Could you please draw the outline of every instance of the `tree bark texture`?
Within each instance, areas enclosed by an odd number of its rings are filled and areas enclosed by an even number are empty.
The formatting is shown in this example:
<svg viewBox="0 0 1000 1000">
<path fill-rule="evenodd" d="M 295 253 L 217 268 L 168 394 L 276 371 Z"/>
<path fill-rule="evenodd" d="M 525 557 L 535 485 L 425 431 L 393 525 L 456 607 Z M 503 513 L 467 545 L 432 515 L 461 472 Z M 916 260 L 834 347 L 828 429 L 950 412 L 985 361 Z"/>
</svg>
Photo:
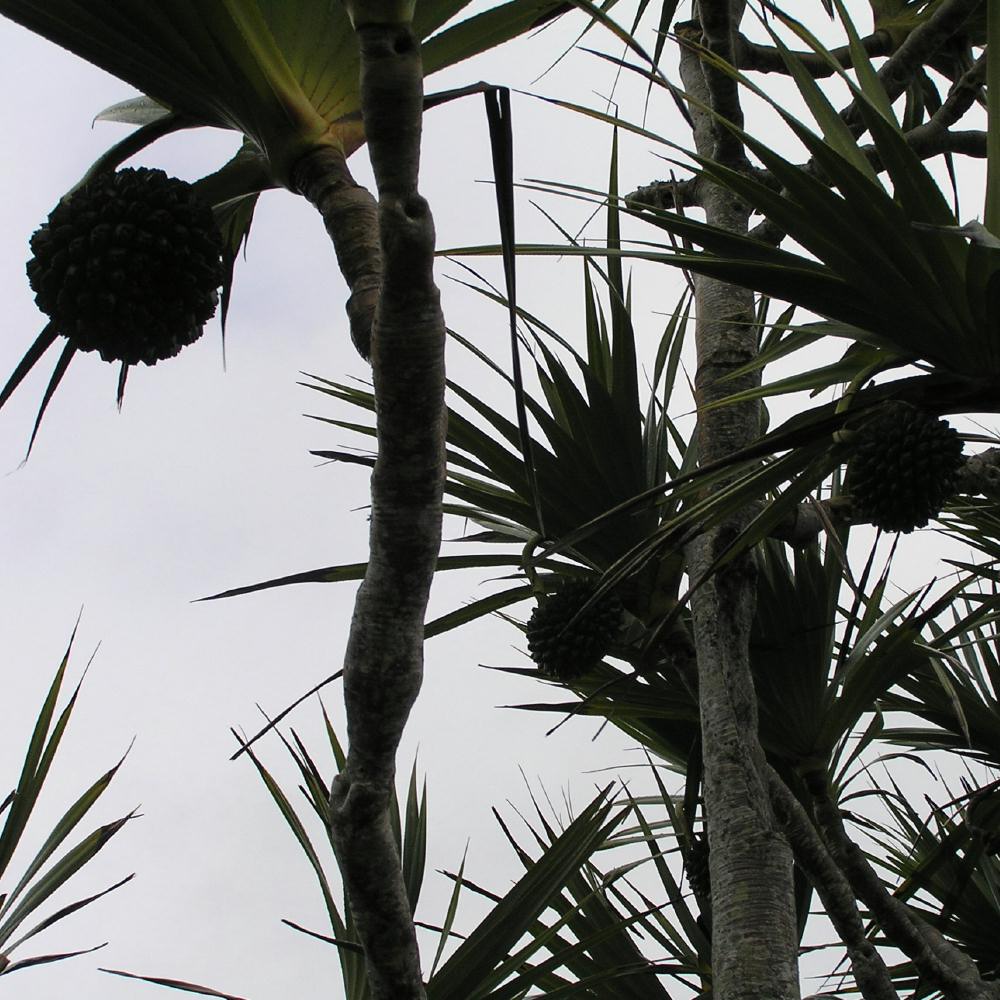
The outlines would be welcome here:
<svg viewBox="0 0 1000 1000">
<path fill-rule="evenodd" d="M 346 306 L 352 341 L 364 359 L 371 360 L 371 332 L 382 280 L 382 253 L 379 239 L 378 206 L 370 192 L 355 181 L 348 168 L 344 150 L 329 146 L 321 146 L 300 158 L 292 170 L 291 178 L 294 188 L 308 199 L 320 213 L 335 250 L 339 266 L 351 292 Z"/>
<path fill-rule="evenodd" d="M 757 731 L 757 707 L 749 660 L 749 634 L 754 611 L 755 589 L 752 560 L 747 556 L 730 562 L 694 592 L 692 606 L 697 655 L 704 768 L 704 794 L 710 847 L 713 995 L 717 1000 L 798 1000 L 800 995 L 797 962 L 798 949 L 790 847 L 773 814 L 764 777 L 765 762 Z M 700 462 L 709 463 L 750 444 L 758 435 L 760 419 L 756 402 L 705 411 L 707 403 L 755 384 L 757 376 L 723 384 L 718 380 L 751 360 L 756 350 L 752 293 L 713 280 L 696 277 L 697 402 L 699 409 L 697 436 Z M 691 47 L 682 46 L 681 74 L 686 91 L 734 122 L 742 120 L 736 83 L 708 68 Z M 703 0 L 699 5 L 701 43 L 723 58 L 730 58 L 732 41 L 743 7 L 728 0 Z M 691 105 L 697 151 L 741 170 L 746 162 L 744 150 L 706 113 Z M 686 548 L 690 579 L 698 580 L 746 522 L 748 515 L 704 533 Z M 702 201 L 708 223 L 741 233 L 748 231 L 748 209 L 731 193 L 707 184 Z"/>
<path fill-rule="evenodd" d="M 767 779 L 776 816 L 785 828 L 794 847 L 796 858 L 820 896 L 826 913 L 845 946 L 857 986 L 863 1000 L 900 1000 L 888 969 L 874 945 L 866 934 L 857 899 L 849 881 L 834 860 L 801 803 L 772 768 L 768 768 Z"/>
<path fill-rule="evenodd" d="M 349 746 L 346 764 L 331 789 L 331 832 L 350 907 L 365 951 L 368 978 L 374 1000 L 421 1000 L 425 997 L 413 921 L 389 820 L 388 802 L 394 793 L 395 757 L 401 735 L 422 681 L 424 614 L 440 546 L 445 457 L 444 354 L 445 329 L 433 276 L 435 233 L 429 206 L 417 191 L 422 105 L 422 69 L 418 42 L 408 25 L 371 25 L 359 21 L 356 26 L 362 57 L 362 107 L 367 140 L 379 194 L 377 212 L 369 194 L 356 186 L 335 151 L 324 149 L 310 154 L 295 172 L 296 182 L 322 213 L 335 244 L 354 296 L 377 290 L 371 334 L 378 454 L 371 481 L 370 557 L 357 597 L 343 669 Z"/>
</svg>

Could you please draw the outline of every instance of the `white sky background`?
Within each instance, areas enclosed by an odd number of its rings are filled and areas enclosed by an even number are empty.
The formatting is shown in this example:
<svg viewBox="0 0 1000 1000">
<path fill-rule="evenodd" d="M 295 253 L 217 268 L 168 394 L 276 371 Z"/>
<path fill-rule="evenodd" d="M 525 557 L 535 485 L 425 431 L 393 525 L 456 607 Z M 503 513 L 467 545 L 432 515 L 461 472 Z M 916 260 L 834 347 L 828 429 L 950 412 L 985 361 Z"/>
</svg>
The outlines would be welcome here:
<svg viewBox="0 0 1000 1000">
<path fill-rule="evenodd" d="M 0 789 L 13 786 L 35 716 L 81 607 L 84 611 L 68 680 L 75 683 L 95 645 L 101 643 L 47 791 L 33 819 L 35 848 L 61 811 L 136 738 L 133 750 L 89 825 L 112 820 L 140 804 L 142 814 L 59 899 L 67 903 L 135 870 L 135 881 L 34 941 L 20 956 L 111 942 L 98 954 L 0 980 L 20 1000 L 157 996 L 157 988 L 101 975 L 96 965 L 195 981 L 257 1000 L 341 996 L 335 950 L 280 925 L 281 916 L 326 932 L 321 897 L 302 854 L 248 762 L 230 763 L 232 724 L 253 731 L 261 724 L 255 702 L 273 714 L 339 667 L 355 593 L 352 584 L 299 586 L 203 605 L 191 600 L 233 586 L 365 557 L 367 474 L 356 466 L 319 466 L 308 450 L 355 444 L 347 433 L 304 419 L 305 412 L 356 419 L 357 413 L 296 385 L 301 370 L 336 379 L 367 375 L 346 334 L 345 289 L 319 218 L 308 204 L 282 191 L 261 197 L 245 261 L 238 261 L 223 372 L 217 319 L 198 343 L 153 369 L 132 369 L 121 415 L 114 402 L 117 371 L 92 355 L 78 355 L 50 407 L 29 463 L 18 468 L 57 351 L 51 351 L 0 414 L 0 542 L 4 725 L 0 729 Z M 549 696 L 537 683 L 479 669 L 477 663 L 524 664 L 517 631 L 499 621 L 484 621 L 428 642 L 425 681 L 398 760 L 404 780 L 416 752 L 429 789 L 429 857 L 419 918 L 438 922 L 451 886 L 435 869 L 456 869 L 468 842 L 467 876 L 500 892 L 520 871 L 489 810 L 508 801 L 530 810 L 522 776 L 544 783 L 559 807 L 564 787 L 580 807 L 607 777 L 588 771 L 642 761 L 616 729 L 591 742 L 597 723 L 580 720 L 545 738 L 554 718 L 496 707 Z M 1 382 L 44 325 L 24 276 L 29 236 L 95 157 L 126 132 L 122 126 L 89 123 L 99 110 L 132 94 L 127 85 L 0 19 L 5 154 L 0 163 Z M 421 186 L 435 213 L 440 248 L 497 240 L 491 170 L 485 112 L 478 96 L 433 111 L 426 117 Z M 538 102 L 514 96 L 515 174 L 605 187 L 610 146 L 608 129 Z M 582 347 L 580 264 L 569 260 L 520 262 L 519 300 Z M 429 91 L 483 79 L 526 88 L 575 34 L 568 19 L 554 29 L 430 80 Z M 443 261 L 439 272 L 447 321 L 503 363 L 509 354 L 505 313 L 444 278 L 462 271 Z M 207 130 L 164 139 L 134 161 L 192 180 L 228 159 L 235 137 Z M 532 90 L 591 104 L 610 90 L 613 68 L 578 52 Z M 677 275 L 660 268 L 654 281 L 636 281 L 634 313 L 642 352 L 652 353 L 679 286 Z M 625 136 L 621 155 L 623 192 L 667 173 L 648 145 Z M 434 585 L 432 617 L 484 593 L 482 575 L 442 575 Z M 449 373 L 512 415 L 510 397 L 453 345 Z M 301 706 L 290 720 L 329 769 L 315 702 Z M 518 236 L 528 241 L 559 238 L 521 195 Z M 688 141 L 671 102 L 659 99 L 649 125 Z M 572 231 L 587 219 L 582 205 L 547 198 L 546 205 Z M 273 737 L 260 746 L 265 761 L 290 778 L 284 751 Z M 626 80 L 618 96 L 638 116 L 643 86 Z M 343 733 L 338 685 L 324 699 Z M 470 929 L 477 907 L 466 904 L 458 928 Z M 499 281 L 496 261 L 476 264 Z M 366 178 L 363 151 L 351 165 Z"/>
</svg>

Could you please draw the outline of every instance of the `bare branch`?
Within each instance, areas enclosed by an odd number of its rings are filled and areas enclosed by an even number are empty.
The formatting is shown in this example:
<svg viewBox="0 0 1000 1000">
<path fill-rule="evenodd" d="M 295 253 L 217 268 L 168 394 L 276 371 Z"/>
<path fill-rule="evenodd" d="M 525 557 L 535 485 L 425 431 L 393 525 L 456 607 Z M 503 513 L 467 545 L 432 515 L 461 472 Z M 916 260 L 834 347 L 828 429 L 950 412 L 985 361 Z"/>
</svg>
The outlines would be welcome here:
<svg viewBox="0 0 1000 1000">
<path fill-rule="evenodd" d="M 939 989 L 951 1000 L 996 1000 L 1000 995 L 1000 984 L 984 982 L 973 961 L 912 909 L 890 893 L 859 847 L 848 836 L 838 804 L 832 800 L 826 773 L 814 773 L 807 777 L 818 827 L 831 855 L 846 877 L 857 897 L 866 905 L 888 939 L 910 958 L 928 984 Z"/>
<path fill-rule="evenodd" d="M 349 170 L 343 149 L 323 145 L 301 157 L 292 168 L 292 185 L 320 212 L 334 247 L 341 271 L 351 291 L 347 306 L 352 342 L 365 361 L 370 359 L 372 327 L 382 275 L 382 256 L 379 240 L 377 203 L 369 191 L 355 181 Z"/>
<path fill-rule="evenodd" d="M 648 185 L 638 188 L 625 196 L 626 205 L 638 209 L 645 207 L 651 207 L 663 210 L 701 206 L 701 188 L 703 183 L 700 177 L 680 181 L 654 181 Z"/>
<path fill-rule="evenodd" d="M 975 158 L 985 158 L 987 133 L 982 130 L 967 130 L 959 131 L 943 130 L 938 133 L 919 133 L 919 127 L 907 135 L 913 150 L 922 160 L 946 153 L 957 153 Z M 875 160 L 876 170 L 883 170 L 880 160 Z M 867 146 L 862 149 L 867 153 Z"/>
<path fill-rule="evenodd" d="M 932 15 L 909 33 L 899 47 L 878 71 L 879 78 L 890 100 L 895 101 L 904 91 L 916 74 L 961 28 L 963 24 L 980 4 L 980 0 L 943 0 Z M 862 134 L 865 130 L 859 106 L 855 100 L 842 113 L 842 117 L 856 136 Z"/>
<path fill-rule="evenodd" d="M 1000 448 L 993 448 L 969 457 L 960 470 L 956 493 L 966 495 L 975 495 L 979 494 L 1000 500 Z"/>
<path fill-rule="evenodd" d="M 982 94 L 986 73 L 985 53 L 955 82 L 941 108 L 926 122 L 908 131 L 906 138 L 914 152 L 923 160 L 947 153 L 958 153 L 978 158 L 986 157 L 986 132 L 979 130 L 953 132 L 950 127 L 957 123 Z M 911 33 L 879 72 L 892 99 L 900 95 L 912 75 L 957 29 L 970 14 L 970 0 L 947 0 L 928 22 Z M 703 181 L 699 176 L 683 181 L 657 181 L 637 189 L 626 196 L 626 203 L 666 209 L 701 206 Z M 782 71 L 785 65 L 776 49 L 758 45 L 737 33 L 729 49 L 730 61 L 742 68 L 767 72 Z M 817 53 L 799 52 L 798 56 L 816 77 L 831 75 L 833 71 L 828 61 Z M 787 234 L 766 220 L 751 231 L 751 236 L 776 246 Z M 889 50 L 889 33 L 878 31 L 862 40 L 871 56 Z M 738 159 L 743 170 L 774 189 L 781 190 L 768 170 L 754 169 L 742 154 Z M 678 37 L 694 40 L 701 30 L 697 21 L 678 25 Z M 841 114 L 848 123 L 855 122 L 854 134 L 863 132 L 857 107 L 852 104 Z M 860 149 L 878 172 L 885 168 L 874 147 L 867 144 Z M 850 51 L 845 47 L 833 53 L 842 65 L 850 65 Z M 822 178 L 822 173 L 811 159 L 800 168 Z M 737 100 L 736 110 L 723 115 L 738 124 L 743 123 Z M 725 43 L 718 39 L 711 50 L 725 57 Z M 732 105 L 736 97 L 727 93 L 722 96 Z M 716 24 L 716 32 L 724 38 L 724 29 Z M 710 73 L 705 75 L 708 81 L 721 74 Z M 910 63 L 919 57 L 922 61 L 914 68 Z M 726 78 L 734 89 L 738 85 Z"/>
<path fill-rule="evenodd" d="M 942 127 L 929 127 L 929 122 L 906 133 L 905 137 L 914 153 L 923 161 L 945 153 L 956 153 L 976 158 L 985 158 L 987 134 L 982 130 L 953 131 Z M 663 210 L 672 210 L 678 207 L 700 207 L 705 182 L 700 176 L 679 181 L 656 181 L 630 192 L 624 199 L 627 206 L 639 211 L 650 207 Z M 748 234 L 763 242 L 776 246 L 788 234 L 766 219 Z M 760 182 L 775 190 L 781 190 L 780 185 L 769 170 L 751 167 L 746 172 Z M 867 144 L 858 148 L 878 173 L 884 172 L 885 167 L 874 146 Z M 799 165 L 799 169 L 822 179 L 824 175 L 812 159 Z"/>
<path fill-rule="evenodd" d="M 800 504 L 771 532 L 771 536 L 785 542 L 793 547 L 805 547 L 825 532 L 830 524 L 836 526 L 855 523 L 852 517 L 853 503 L 849 497 L 839 497 L 820 501 L 812 501 Z"/>
<path fill-rule="evenodd" d="M 857 899 L 849 883 L 831 857 L 804 808 L 774 769 L 768 764 L 766 776 L 776 816 L 786 832 L 798 862 L 819 895 L 825 910 L 847 951 L 858 988 L 865 1000 L 898 1000 L 898 993 L 893 987 L 890 974 L 879 953 L 866 935 L 857 904 Z"/>
<path fill-rule="evenodd" d="M 985 52 L 975 63 L 952 87 L 945 101 L 926 123 L 916 127 L 909 132 L 908 137 L 911 143 L 918 141 L 923 132 L 944 132 L 959 121 L 981 95 L 986 81 L 987 63 Z"/>
<path fill-rule="evenodd" d="M 836 525 L 868 523 L 862 518 L 856 515 L 850 495 L 801 504 L 780 524 L 771 532 L 772 536 L 794 547 L 806 546 L 824 532 L 829 523 Z M 1000 448 L 994 448 L 969 457 L 960 470 L 955 495 L 980 495 L 1000 499 Z"/>
<path fill-rule="evenodd" d="M 985 158 L 987 154 L 987 136 L 985 131 L 978 130 L 952 131 L 943 129 L 926 131 L 920 126 L 906 133 L 905 137 L 914 153 L 923 161 L 947 153 L 956 153 L 976 158 Z M 776 247 L 788 234 L 773 222 L 766 219 L 751 230 L 749 236 Z M 877 172 L 882 173 L 885 167 L 875 147 L 869 144 L 858 148 Z M 809 173 L 823 179 L 823 173 L 811 160 L 801 167 Z"/>
<path fill-rule="evenodd" d="M 736 36 L 734 49 L 735 65 L 742 71 L 788 74 L 788 69 L 782 55 L 776 47 L 763 45 L 752 41 L 741 33 Z M 794 55 L 814 78 L 825 78 L 834 74 L 835 70 L 825 55 L 812 51 L 796 51 Z M 892 49 L 892 40 L 888 32 L 879 30 L 861 39 L 862 45 L 870 57 L 890 55 Z M 850 67 L 852 63 L 849 46 L 843 46 L 830 51 L 841 67 Z"/>
</svg>

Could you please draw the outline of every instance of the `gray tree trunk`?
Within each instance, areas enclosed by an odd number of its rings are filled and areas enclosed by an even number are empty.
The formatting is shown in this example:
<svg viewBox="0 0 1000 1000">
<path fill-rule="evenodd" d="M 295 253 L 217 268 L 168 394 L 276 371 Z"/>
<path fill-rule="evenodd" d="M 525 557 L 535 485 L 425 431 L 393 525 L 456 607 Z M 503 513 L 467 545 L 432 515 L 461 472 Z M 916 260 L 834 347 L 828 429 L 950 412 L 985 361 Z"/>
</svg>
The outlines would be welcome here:
<svg viewBox="0 0 1000 1000">
<path fill-rule="evenodd" d="M 394 791 L 396 750 L 422 681 L 424 619 L 441 540 L 446 425 L 444 358 L 445 328 L 433 275 L 435 235 L 431 211 L 417 188 L 422 117 L 423 77 L 419 43 L 409 23 L 368 22 L 369 7 L 352 11 L 360 46 L 363 123 L 379 195 L 377 203 L 353 181 L 341 151 L 323 148 L 306 155 L 294 171 L 294 184 L 321 212 L 353 294 L 348 308 L 354 344 L 372 362 L 378 453 L 371 480 L 370 556 L 358 593 L 344 663 L 344 682 L 349 744 L 346 763 L 331 788 L 329 825 L 352 914 L 364 951 L 372 1000 L 425 1000 L 414 924 L 389 816 L 389 804 Z"/>
<path fill-rule="evenodd" d="M 756 699 L 749 661 L 749 638 L 755 599 L 753 560 L 744 556 L 729 563 L 693 594 L 692 607 L 697 656 L 704 768 L 704 795 L 710 843 L 713 992 L 715 1000 L 798 1000 L 797 937 L 791 850 L 773 815 L 763 774 L 764 756 L 758 740 Z M 756 350 L 752 293 L 714 280 L 696 277 L 697 402 L 699 409 L 697 439 L 701 463 L 713 462 L 751 443 L 759 435 L 759 407 L 755 402 L 705 411 L 706 404 L 756 383 L 756 375 L 720 384 L 719 379 L 752 360 Z M 737 124 L 741 120 L 737 84 L 708 68 L 693 48 L 682 47 L 681 79 L 690 94 Z M 687 35 L 725 58 L 731 53 L 731 36 L 742 15 L 743 4 L 722 0 L 701 0 L 698 23 L 689 25 Z M 697 152 L 738 168 L 746 162 L 743 147 L 705 112 L 691 105 Z M 732 193 L 705 184 L 701 200 L 708 223 L 743 234 L 748 230 L 748 211 Z M 690 544 L 687 553 L 689 577 L 696 581 L 747 521 L 745 516 L 707 532 Z"/>
</svg>

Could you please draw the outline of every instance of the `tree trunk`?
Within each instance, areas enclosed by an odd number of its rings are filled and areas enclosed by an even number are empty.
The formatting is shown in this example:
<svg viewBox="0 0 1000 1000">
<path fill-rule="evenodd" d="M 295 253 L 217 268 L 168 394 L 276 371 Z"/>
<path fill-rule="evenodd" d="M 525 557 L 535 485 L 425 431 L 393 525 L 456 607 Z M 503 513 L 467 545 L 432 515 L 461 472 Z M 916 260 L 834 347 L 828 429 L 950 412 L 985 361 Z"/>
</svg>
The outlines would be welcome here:
<svg viewBox="0 0 1000 1000">
<path fill-rule="evenodd" d="M 423 1000 L 425 995 L 413 922 L 387 808 L 394 791 L 395 757 L 401 735 L 422 681 L 424 623 L 427 601 L 440 547 L 445 458 L 444 353 L 445 329 L 433 276 L 435 233 L 429 206 L 417 191 L 423 93 L 419 44 L 408 24 L 364 23 L 364 10 L 355 19 L 361 51 L 363 119 L 379 195 L 377 214 L 368 193 L 356 186 L 335 150 L 319 150 L 307 155 L 294 171 L 295 183 L 323 215 L 352 288 L 352 336 L 362 354 L 370 321 L 378 454 L 371 481 L 370 557 L 358 594 L 343 666 L 349 747 L 346 763 L 331 791 L 331 833 L 352 914 L 365 951 L 367 974 L 373 1000 Z"/>
<path fill-rule="evenodd" d="M 749 659 L 749 634 L 754 611 L 755 583 L 752 558 L 748 555 L 730 562 L 698 589 L 691 600 L 698 667 L 704 770 L 704 795 L 710 845 L 713 993 L 716 1000 L 798 1000 L 797 936 L 790 847 L 774 818 L 763 774 L 764 758 L 757 733 L 757 706 Z M 720 384 L 720 379 L 752 359 L 757 348 L 752 293 L 714 280 L 696 277 L 697 345 L 696 401 L 699 409 L 697 440 L 701 463 L 713 462 L 751 443 L 759 435 L 759 405 L 750 403 L 705 411 L 710 402 L 757 383 L 758 375 Z M 687 92 L 733 122 L 741 121 L 736 82 L 708 68 L 693 48 L 682 45 L 681 75 Z M 731 55 L 731 39 L 744 5 L 726 0 L 701 0 L 700 22 L 687 25 L 687 36 L 726 58 Z M 691 104 L 696 151 L 739 169 L 746 163 L 743 147 L 705 112 Z M 690 579 L 697 580 L 748 521 L 744 516 L 710 530 L 691 543 L 686 552 Z M 732 194 L 712 185 L 704 185 L 702 203 L 708 223 L 736 232 L 747 232 L 749 212 Z"/>
</svg>

